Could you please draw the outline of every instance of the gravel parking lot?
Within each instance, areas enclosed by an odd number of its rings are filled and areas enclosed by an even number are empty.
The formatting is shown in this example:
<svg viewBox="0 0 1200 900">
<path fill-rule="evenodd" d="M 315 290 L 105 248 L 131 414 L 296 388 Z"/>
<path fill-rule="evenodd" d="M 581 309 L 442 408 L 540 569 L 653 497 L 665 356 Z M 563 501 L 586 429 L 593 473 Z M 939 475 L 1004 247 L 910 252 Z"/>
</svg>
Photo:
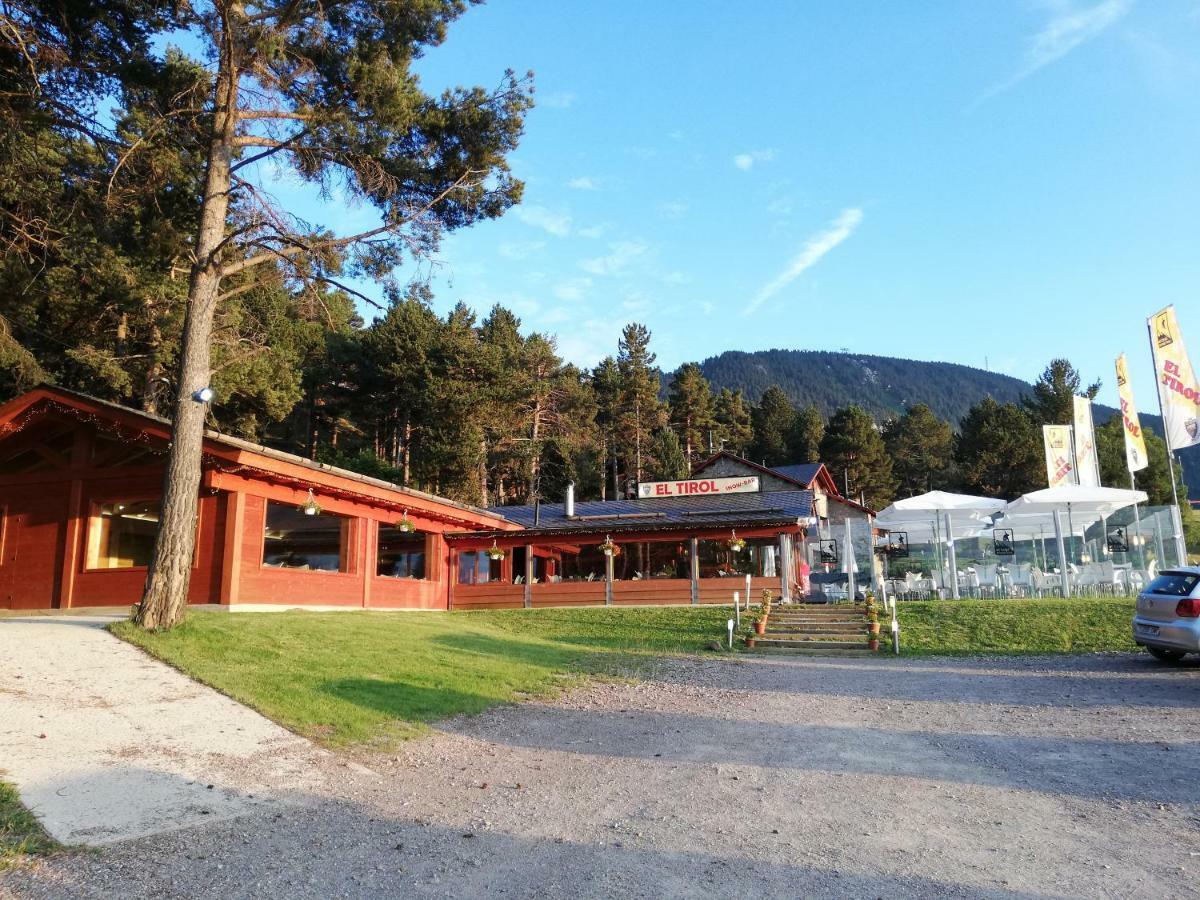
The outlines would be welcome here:
<svg viewBox="0 0 1200 900">
<path fill-rule="evenodd" d="M 763 896 L 1160 897 L 1200 896 L 1200 666 L 1163 667 L 1142 656 L 1124 654 L 1053 658 L 933 659 L 704 658 L 666 661 L 638 682 L 592 683 L 551 702 L 530 702 L 443 724 L 438 732 L 389 754 L 332 755 L 286 806 L 93 851 L 61 854 L 28 869 L 0 875 L 0 892 L 23 897 L 358 897 L 388 895 L 447 897 L 644 897 Z"/>
</svg>

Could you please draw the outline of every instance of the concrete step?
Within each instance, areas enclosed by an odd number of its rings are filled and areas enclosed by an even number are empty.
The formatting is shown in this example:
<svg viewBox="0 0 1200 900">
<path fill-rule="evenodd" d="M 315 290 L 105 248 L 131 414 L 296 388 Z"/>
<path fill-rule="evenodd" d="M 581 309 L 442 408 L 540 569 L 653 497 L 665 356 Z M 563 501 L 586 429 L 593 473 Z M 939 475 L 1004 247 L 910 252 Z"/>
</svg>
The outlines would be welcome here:
<svg viewBox="0 0 1200 900">
<path fill-rule="evenodd" d="M 823 649 L 764 646 L 760 644 L 746 652 L 779 655 L 846 658 L 873 657 L 881 655 L 882 651 L 874 651 L 867 649 L 839 649 L 829 648 Z"/>
<path fill-rule="evenodd" d="M 756 641 L 756 648 L 772 649 L 791 649 L 862 650 L 870 650 L 865 640 L 852 641 L 848 640 L 798 640 L 782 638 L 758 637 Z"/>
<path fill-rule="evenodd" d="M 778 622 L 770 620 L 766 629 L 773 632 L 818 633 L 853 631 L 862 633 L 868 630 L 866 622 L 838 622 L 804 623 Z"/>
</svg>

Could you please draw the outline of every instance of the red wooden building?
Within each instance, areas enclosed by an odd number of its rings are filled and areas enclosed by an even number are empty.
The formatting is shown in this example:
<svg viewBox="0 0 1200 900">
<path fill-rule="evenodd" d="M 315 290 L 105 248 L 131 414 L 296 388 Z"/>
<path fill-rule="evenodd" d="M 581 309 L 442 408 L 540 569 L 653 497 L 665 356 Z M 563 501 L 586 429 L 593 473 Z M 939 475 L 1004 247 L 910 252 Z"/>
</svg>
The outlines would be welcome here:
<svg viewBox="0 0 1200 900">
<path fill-rule="evenodd" d="M 733 458 L 721 461 L 729 475 L 645 486 L 645 498 L 481 510 L 210 431 L 206 434 L 190 602 L 245 609 L 278 607 L 467 609 L 528 606 L 727 603 L 749 578 L 754 600 L 766 589 L 785 599 L 794 589 L 799 561 L 812 558 L 807 532 L 830 516 L 863 515 L 868 511 L 840 499 L 829 477 L 773 479 Z M 130 605 L 140 600 L 156 529 L 169 426 L 168 421 L 60 388 L 40 388 L 0 407 L 0 608 L 40 609 Z M 737 493 L 705 494 L 720 481 Z"/>
<path fill-rule="evenodd" d="M 451 559 L 445 533 L 480 529 L 513 530 L 520 527 L 495 514 L 212 432 L 205 437 L 196 547 L 189 602 L 233 606 L 277 605 L 346 608 L 447 608 Z M 131 605 L 140 599 L 156 527 L 169 425 L 168 421 L 58 388 L 39 388 L 0 407 L 0 608 L 39 609 Z"/>
</svg>

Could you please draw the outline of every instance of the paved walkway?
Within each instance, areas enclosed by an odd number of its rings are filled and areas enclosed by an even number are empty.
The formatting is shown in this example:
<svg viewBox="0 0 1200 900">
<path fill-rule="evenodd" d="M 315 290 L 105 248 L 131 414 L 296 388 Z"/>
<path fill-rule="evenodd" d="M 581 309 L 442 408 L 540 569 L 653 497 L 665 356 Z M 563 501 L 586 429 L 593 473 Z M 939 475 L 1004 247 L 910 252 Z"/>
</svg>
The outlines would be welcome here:
<svg viewBox="0 0 1200 900">
<path fill-rule="evenodd" d="M 237 816 L 265 805 L 279 804 L 310 787 L 321 758 L 328 754 L 249 709 L 155 661 L 102 629 L 112 618 L 96 617 L 0 618 L 0 771 L 18 787 L 23 800 L 55 838 L 67 844 L 101 845 Z"/>
</svg>

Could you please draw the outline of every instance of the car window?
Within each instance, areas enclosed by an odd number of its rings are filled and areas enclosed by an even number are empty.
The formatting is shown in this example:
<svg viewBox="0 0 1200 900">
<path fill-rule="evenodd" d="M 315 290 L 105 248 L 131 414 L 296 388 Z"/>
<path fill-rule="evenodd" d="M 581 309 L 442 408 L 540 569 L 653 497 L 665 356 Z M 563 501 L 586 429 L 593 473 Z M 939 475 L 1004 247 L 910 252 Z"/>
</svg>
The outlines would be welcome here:
<svg viewBox="0 0 1200 900">
<path fill-rule="evenodd" d="M 1200 580 L 1200 575 L 1175 572 L 1165 572 L 1156 577 L 1147 588 L 1147 592 L 1184 597 L 1188 596 Z"/>
</svg>

